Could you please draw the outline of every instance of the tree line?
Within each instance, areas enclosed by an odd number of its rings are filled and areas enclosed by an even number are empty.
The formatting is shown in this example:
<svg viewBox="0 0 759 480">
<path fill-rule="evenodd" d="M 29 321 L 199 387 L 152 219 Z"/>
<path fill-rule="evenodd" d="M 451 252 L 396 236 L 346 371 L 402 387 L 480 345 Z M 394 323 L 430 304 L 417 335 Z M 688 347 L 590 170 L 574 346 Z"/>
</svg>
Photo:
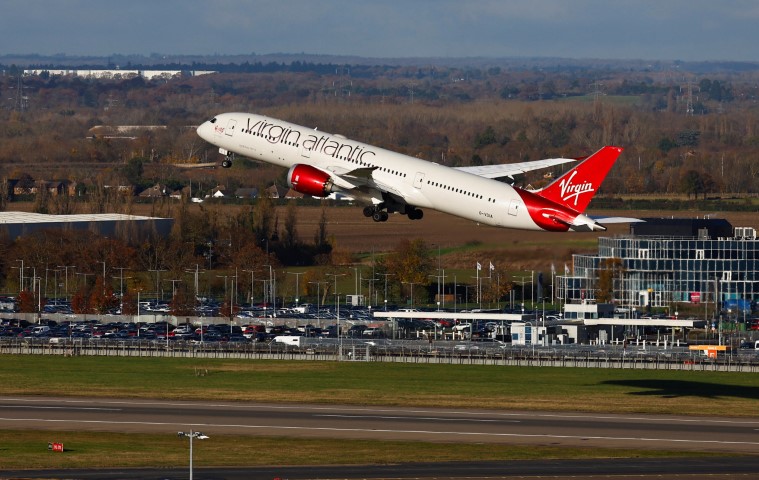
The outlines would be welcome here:
<svg viewBox="0 0 759 480">
<path fill-rule="evenodd" d="M 173 166 L 182 163 L 215 161 L 219 154 L 199 139 L 192 127 L 220 112 L 232 110 L 255 111 L 337 133 L 403 153 L 454 166 L 500 163 L 549 157 L 586 155 L 606 144 L 622 145 L 627 149 L 603 189 L 610 193 L 706 194 L 759 192 L 759 163 L 755 146 L 759 143 L 753 77 L 701 79 L 686 91 L 681 83 L 656 74 L 594 71 L 566 72 L 507 71 L 496 69 L 473 72 L 431 70 L 420 76 L 410 67 L 380 70 L 364 78 L 329 72 L 228 73 L 158 82 L 139 80 L 93 80 L 55 76 L 23 78 L 22 86 L 29 105 L 21 110 L 9 101 L 0 112 L 0 174 L 7 178 L 64 179 L 97 185 L 137 183 L 142 187 L 159 182 L 179 188 L 186 185 L 253 187 L 264 181 L 282 180 L 283 171 L 240 160 L 232 170 L 188 171 Z M 126 138 L 93 137 L 89 131 L 96 125 L 163 125 L 167 129 L 138 131 Z M 16 77 L 0 76 L 0 89 L 6 99 L 13 99 L 19 84 Z M 539 173 L 520 180 L 526 185 L 537 187 L 546 182 Z M 602 94 L 592 85 L 603 84 Z"/>
</svg>

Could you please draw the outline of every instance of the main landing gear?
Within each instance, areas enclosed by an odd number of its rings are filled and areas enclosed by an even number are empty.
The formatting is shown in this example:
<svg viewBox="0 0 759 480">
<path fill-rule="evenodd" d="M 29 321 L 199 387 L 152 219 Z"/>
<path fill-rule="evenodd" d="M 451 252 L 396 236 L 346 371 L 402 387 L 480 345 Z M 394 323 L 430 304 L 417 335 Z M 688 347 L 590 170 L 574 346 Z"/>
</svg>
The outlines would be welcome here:
<svg viewBox="0 0 759 480">
<path fill-rule="evenodd" d="M 230 168 L 232 165 L 232 156 L 230 155 L 226 155 L 224 159 L 221 163 L 221 166 L 224 168 Z"/>
<path fill-rule="evenodd" d="M 368 206 L 363 209 L 364 216 L 372 218 L 375 222 L 384 222 L 388 220 L 389 215 L 382 205 L 376 206 Z M 423 218 L 423 211 L 417 208 L 410 206 L 406 206 L 403 213 L 407 215 L 410 220 L 418 220 Z"/>
<path fill-rule="evenodd" d="M 387 221 L 389 216 L 387 212 L 376 207 L 367 206 L 363 209 L 363 213 L 365 217 L 370 217 L 376 222 L 383 222 Z"/>
<path fill-rule="evenodd" d="M 406 214 L 410 220 L 419 220 L 423 218 L 423 211 L 420 209 L 414 207 L 408 206 L 406 209 Z"/>
</svg>

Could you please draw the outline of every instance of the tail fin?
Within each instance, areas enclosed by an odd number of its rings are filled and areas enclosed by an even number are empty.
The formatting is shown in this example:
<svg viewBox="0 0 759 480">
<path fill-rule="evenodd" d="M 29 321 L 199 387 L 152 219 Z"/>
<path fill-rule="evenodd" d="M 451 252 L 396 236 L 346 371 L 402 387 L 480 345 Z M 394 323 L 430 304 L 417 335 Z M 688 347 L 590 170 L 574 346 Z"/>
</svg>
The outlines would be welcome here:
<svg viewBox="0 0 759 480">
<path fill-rule="evenodd" d="M 623 148 L 614 146 L 605 146 L 601 150 L 586 158 L 565 174 L 544 188 L 533 193 L 541 197 L 580 213 L 585 210 L 613 165 L 623 150 Z"/>
</svg>

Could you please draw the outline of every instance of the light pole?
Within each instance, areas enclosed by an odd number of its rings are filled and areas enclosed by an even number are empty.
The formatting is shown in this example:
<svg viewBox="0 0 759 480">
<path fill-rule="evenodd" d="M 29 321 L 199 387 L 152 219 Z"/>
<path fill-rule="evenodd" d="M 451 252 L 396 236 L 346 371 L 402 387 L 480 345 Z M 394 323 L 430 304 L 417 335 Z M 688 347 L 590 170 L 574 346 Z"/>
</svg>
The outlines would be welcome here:
<svg viewBox="0 0 759 480">
<path fill-rule="evenodd" d="M 159 292 L 161 293 L 160 298 L 162 301 L 163 299 L 162 290 L 160 287 L 160 272 L 164 271 L 168 271 L 164 269 L 149 269 L 150 272 L 156 272 L 156 284 L 155 297 L 159 299 Z"/>
<path fill-rule="evenodd" d="M 87 286 L 87 277 L 90 276 L 95 275 L 91 273 L 84 273 L 76 272 L 76 275 L 80 275 L 84 277 L 84 288 L 88 287 Z"/>
<path fill-rule="evenodd" d="M 185 272 L 194 274 L 194 288 L 195 298 L 193 304 L 195 304 L 196 305 L 199 300 L 199 273 L 201 273 L 201 271 L 199 271 L 199 264 L 196 263 L 195 267 L 197 267 L 193 270 L 185 270 Z"/>
<path fill-rule="evenodd" d="M 524 280 L 528 277 L 525 275 L 514 275 L 516 276 L 512 276 L 516 279 L 520 279 L 520 283 L 522 287 L 521 292 L 521 302 L 523 310 L 524 310 L 525 295 L 524 289 L 526 284 L 526 280 Z"/>
<path fill-rule="evenodd" d="M 268 307 L 267 286 L 268 280 L 264 279 L 257 279 L 254 281 L 261 282 L 262 282 L 262 300 L 264 313 L 264 317 L 266 315 Z M 251 306 L 253 306 L 253 297 L 251 297 Z"/>
<path fill-rule="evenodd" d="M 295 304 L 297 308 L 299 304 L 299 281 L 300 275 L 302 275 L 306 272 L 286 272 L 289 274 L 295 275 L 296 277 L 296 283 L 295 298 Z"/>
<path fill-rule="evenodd" d="M 444 292 L 445 291 L 441 292 L 441 280 L 443 285 L 444 290 L 444 285 L 445 278 L 444 272 L 441 272 L 442 268 L 441 267 L 441 248 L 440 244 L 432 244 L 432 246 L 437 246 L 438 252 L 438 270 L 437 275 L 434 276 L 437 278 L 437 303 L 438 311 L 440 311 L 440 306 L 441 298 L 444 297 Z"/>
<path fill-rule="evenodd" d="M 414 307 L 413 286 L 420 283 L 410 282 L 403 282 L 401 283 L 410 285 L 411 306 L 411 308 L 415 308 Z"/>
<path fill-rule="evenodd" d="M 64 268 L 65 270 L 65 289 L 66 301 L 68 301 L 68 268 L 77 268 L 74 266 L 69 266 L 66 265 L 62 266 L 57 266 L 57 268 Z"/>
<path fill-rule="evenodd" d="M 103 265 L 103 272 L 102 276 L 103 280 L 103 293 L 104 295 L 106 291 L 105 287 L 106 283 L 106 262 L 104 261 L 98 261 L 95 263 L 102 263 Z"/>
<path fill-rule="evenodd" d="M 385 273 L 380 275 L 384 276 L 384 281 L 385 279 L 384 286 L 384 310 L 387 311 L 387 280 L 388 276 L 392 276 L 395 274 L 389 273 Z"/>
<path fill-rule="evenodd" d="M 23 281 L 24 263 L 24 259 L 20 259 L 16 261 L 18 261 L 21 263 L 20 270 L 19 290 L 19 294 L 23 289 Z"/>
<path fill-rule="evenodd" d="M 341 276 L 345 276 L 345 274 L 327 273 L 326 276 L 333 276 L 335 283 L 335 298 L 337 322 L 337 332 L 339 348 L 339 358 L 343 357 L 342 356 L 342 339 L 340 326 L 339 305 L 339 299 L 337 291 L 337 277 Z"/>
<path fill-rule="evenodd" d="M 457 297 L 458 287 L 456 275 L 454 275 L 454 290 L 453 294 L 454 298 L 454 312 L 458 312 L 457 303 Z"/>
<path fill-rule="evenodd" d="M 58 295 L 58 289 L 57 274 L 61 271 L 57 268 L 52 270 L 54 274 L 54 302 L 56 306 L 57 306 L 59 302 Z"/>
<path fill-rule="evenodd" d="M 272 303 L 272 313 L 273 317 L 276 317 L 276 285 L 275 281 L 276 277 L 276 273 L 273 269 L 271 264 L 262 266 L 269 266 L 269 279 L 268 286 L 269 298 Z M 267 242 L 267 259 L 268 257 L 268 240 Z"/>
<path fill-rule="evenodd" d="M 320 285 L 323 283 L 327 284 L 326 283 L 328 282 L 312 281 L 314 282 L 309 282 L 309 284 L 316 284 L 317 286 L 317 320 L 321 321 L 320 320 L 320 300 L 321 302 Z"/>
<path fill-rule="evenodd" d="M 248 269 L 243 269 L 244 272 L 247 272 L 251 274 L 251 285 L 250 296 L 249 300 L 251 308 L 253 307 L 254 291 L 254 281 L 255 283 L 254 275 L 255 271 L 254 269 L 246 270 Z"/>
<path fill-rule="evenodd" d="M 440 283 L 441 285 L 441 277 L 443 280 L 443 284 L 444 282 L 444 276 L 445 278 L 444 271 L 442 275 L 427 275 L 430 277 L 436 278 L 438 283 L 438 292 L 436 301 L 437 307 L 437 311 L 440 311 L 441 307 L 441 299 L 445 297 L 444 292 L 441 296 Z M 444 305 L 443 303 L 443 307 L 444 309 Z"/>
<path fill-rule="evenodd" d="M 112 267 L 115 269 L 119 270 L 120 274 L 118 278 L 120 279 L 120 307 L 123 312 L 123 282 L 124 278 L 123 275 L 123 271 L 129 269 L 126 267 Z"/>
<path fill-rule="evenodd" d="M 172 301 L 173 301 L 176 294 L 176 283 L 182 281 L 179 279 L 168 279 L 163 281 L 167 282 L 171 282 L 172 284 Z"/>
<path fill-rule="evenodd" d="M 367 282 L 368 288 L 368 302 L 366 302 L 366 305 L 370 310 L 372 306 L 372 301 L 373 283 L 379 279 L 373 278 L 363 278 L 362 281 Z"/>
<path fill-rule="evenodd" d="M 181 431 L 176 434 L 180 437 L 186 437 L 190 439 L 189 442 L 190 461 L 189 466 L 189 479 L 192 480 L 193 478 L 193 438 L 197 438 L 200 440 L 204 440 L 209 438 L 209 437 L 200 432 L 193 432 L 192 430 L 189 432 L 183 432 Z"/>
</svg>

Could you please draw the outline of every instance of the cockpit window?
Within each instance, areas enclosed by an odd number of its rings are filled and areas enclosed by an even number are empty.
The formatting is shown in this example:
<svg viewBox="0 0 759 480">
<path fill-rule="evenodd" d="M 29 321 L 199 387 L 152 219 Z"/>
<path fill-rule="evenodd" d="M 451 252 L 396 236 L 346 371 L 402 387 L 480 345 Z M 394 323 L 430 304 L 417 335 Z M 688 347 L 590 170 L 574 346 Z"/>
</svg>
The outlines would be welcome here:
<svg viewBox="0 0 759 480">
<path fill-rule="evenodd" d="M 214 119 L 210 120 L 210 124 L 211 122 L 212 124 L 216 122 L 216 118 L 212 118 Z"/>
</svg>

